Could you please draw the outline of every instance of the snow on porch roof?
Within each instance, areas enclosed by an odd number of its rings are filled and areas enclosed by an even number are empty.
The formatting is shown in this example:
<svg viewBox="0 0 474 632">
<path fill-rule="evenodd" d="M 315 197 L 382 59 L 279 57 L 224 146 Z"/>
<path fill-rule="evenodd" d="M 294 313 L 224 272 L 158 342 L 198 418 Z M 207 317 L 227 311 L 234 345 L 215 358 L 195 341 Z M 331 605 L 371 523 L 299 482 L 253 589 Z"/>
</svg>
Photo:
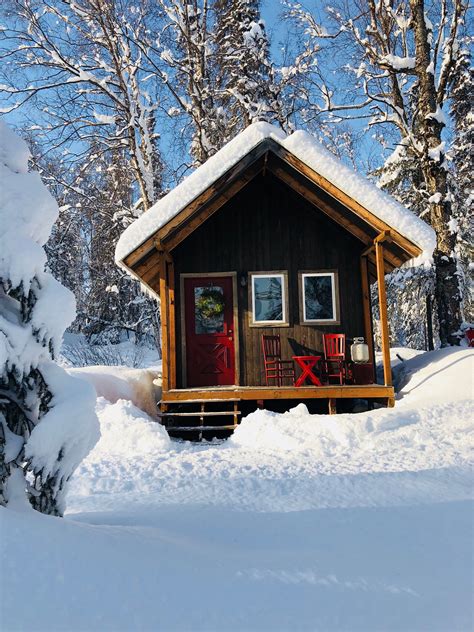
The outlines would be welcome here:
<svg viewBox="0 0 474 632">
<path fill-rule="evenodd" d="M 118 264 L 122 263 L 127 257 L 176 215 L 261 142 L 269 138 L 273 140 L 362 206 L 422 249 L 423 253 L 414 262 L 418 264 L 427 261 L 431 258 L 436 242 L 435 233 L 429 225 L 363 176 L 341 162 L 309 133 L 300 130 L 288 135 L 269 123 L 258 122 L 249 126 L 197 169 L 135 221 L 123 232 L 116 247 L 115 258 Z"/>
</svg>

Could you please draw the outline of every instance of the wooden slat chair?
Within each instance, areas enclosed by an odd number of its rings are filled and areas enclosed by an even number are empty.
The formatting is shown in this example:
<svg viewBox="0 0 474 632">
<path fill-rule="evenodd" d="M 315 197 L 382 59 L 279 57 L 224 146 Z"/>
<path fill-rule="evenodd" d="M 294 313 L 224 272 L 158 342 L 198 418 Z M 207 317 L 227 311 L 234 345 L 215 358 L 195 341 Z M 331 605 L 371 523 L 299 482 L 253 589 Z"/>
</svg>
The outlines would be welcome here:
<svg viewBox="0 0 474 632">
<path fill-rule="evenodd" d="M 345 358 L 346 344 L 346 338 L 345 334 L 323 334 L 323 341 L 325 358 L 323 362 L 323 377 L 325 381 L 330 382 L 331 378 L 337 378 L 341 385 L 348 381 L 349 375 L 348 364 Z"/>
<path fill-rule="evenodd" d="M 290 378 L 294 384 L 295 376 L 295 369 L 293 360 L 281 360 L 281 344 L 279 335 L 262 335 L 261 339 L 264 362 L 265 377 L 267 387 L 269 384 L 269 380 L 276 380 L 277 386 L 282 386 L 283 379 Z"/>
</svg>

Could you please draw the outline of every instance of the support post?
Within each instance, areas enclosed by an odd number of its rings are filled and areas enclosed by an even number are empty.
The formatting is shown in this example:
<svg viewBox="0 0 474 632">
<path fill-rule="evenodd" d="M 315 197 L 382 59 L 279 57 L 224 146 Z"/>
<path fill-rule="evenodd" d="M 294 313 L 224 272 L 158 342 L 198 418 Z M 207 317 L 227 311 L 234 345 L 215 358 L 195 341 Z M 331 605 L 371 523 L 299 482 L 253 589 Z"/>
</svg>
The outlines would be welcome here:
<svg viewBox="0 0 474 632">
<path fill-rule="evenodd" d="M 337 414 L 337 410 L 336 399 L 332 398 L 329 398 L 328 401 L 328 411 L 330 415 Z"/>
<path fill-rule="evenodd" d="M 384 248 L 381 242 L 376 239 L 375 244 L 376 263 L 378 290 L 382 349 L 384 377 L 384 383 L 387 387 L 392 385 L 392 376 L 390 360 L 390 350 L 389 333 L 387 309 L 385 281 L 384 254 Z"/>
<path fill-rule="evenodd" d="M 363 305 L 364 321 L 365 338 L 369 351 L 369 360 L 372 365 L 374 362 L 374 349 L 373 334 L 372 319 L 370 301 L 370 289 L 368 275 L 368 263 L 367 256 L 362 256 L 360 261 L 361 275 L 361 281 Z"/>
<path fill-rule="evenodd" d="M 172 389 L 176 388 L 176 325 L 175 302 L 175 286 L 174 263 L 170 256 L 167 265 L 168 297 L 168 324 L 169 346 L 169 388 Z"/>
<path fill-rule="evenodd" d="M 165 392 L 169 390 L 169 346 L 168 323 L 168 301 L 167 290 L 166 267 L 166 261 L 163 250 L 160 252 L 159 267 L 159 287 L 160 303 L 161 325 L 162 349 L 162 391 Z"/>
</svg>

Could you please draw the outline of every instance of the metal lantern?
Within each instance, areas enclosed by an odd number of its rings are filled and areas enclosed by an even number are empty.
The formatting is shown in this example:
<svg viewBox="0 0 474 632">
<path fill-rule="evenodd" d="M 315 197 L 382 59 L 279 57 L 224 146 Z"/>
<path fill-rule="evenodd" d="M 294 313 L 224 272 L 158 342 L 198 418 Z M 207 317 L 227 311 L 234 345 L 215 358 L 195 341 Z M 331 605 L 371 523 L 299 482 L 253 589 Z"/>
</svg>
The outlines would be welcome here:
<svg viewBox="0 0 474 632">
<path fill-rule="evenodd" d="M 364 337 L 355 337 L 352 345 L 351 346 L 351 357 L 353 362 L 358 364 L 369 363 L 369 352 L 368 345 L 364 341 Z"/>
</svg>

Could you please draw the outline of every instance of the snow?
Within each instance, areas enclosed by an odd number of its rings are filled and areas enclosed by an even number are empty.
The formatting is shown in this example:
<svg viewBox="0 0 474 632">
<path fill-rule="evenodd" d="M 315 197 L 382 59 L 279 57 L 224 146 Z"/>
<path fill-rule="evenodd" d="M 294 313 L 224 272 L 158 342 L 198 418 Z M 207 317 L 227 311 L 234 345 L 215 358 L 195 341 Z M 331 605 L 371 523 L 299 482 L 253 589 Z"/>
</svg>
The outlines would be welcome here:
<svg viewBox="0 0 474 632">
<path fill-rule="evenodd" d="M 278 127 L 262 122 L 252 124 L 232 140 L 127 228 L 120 238 L 116 248 L 115 258 L 119 266 L 128 255 L 157 231 L 263 140 L 270 138 L 292 153 L 303 162 L 328 180 L 371 212 L 414 242 L 424 251 L 419 262 L 430 259 L 436 243 L 434 231 L 424 222 L 386 193 L 378 188 L 364 177 L 342 163 L 312 136 L 304 131 L 297 131 L 287 136 Z"/>
<path fill-rule="evenodd" d="M 111 366 L 139 367 L 151 369 L 161 374 L 161 360 L 154 340 L 142 341 L 137 341 L 134 336 L 127 337 L 120 342 L 116 343 L 100 344 L 95 341 L 91 344 L 83 334 L 65 332 L 60 355 L 60 363 L 64 368 L 79 367 L 87 367 L 100 365 Z"/>
<path fill-rule="evenodd" d="M 384 64 L 388 65 L 392 68 L 396 70 L 410 70 L 415 68 L 416 62 L 415 57 L 401 57 L 396 55 L 390 54 L 386 54 L 380 61 Z"/>
<path fill-rule="evenodd" d="M 161 369 L 133 369 L 121 366 L 91 366 L 83 368 L 72 368 L 68 370 L 71 375 L 82 379 L 92 384 L 98 397 L 104 398 L 113 404 L 120 400 L 128 400 L 143 411 L 152 416 L 157 416 L 157 404 L 161 398 Z"/>
<path fill-rule="evenodd" d="M 446 146 L 445 141 L 443 141 L 438 145 L 428 150 L 428 154 L 429 158 L 435 161 L 440 162 L 441 160 L 441 155 L 445 153 Z"/>
<path fill-rule="evenodd" d="M 430 112 L 432 113 L 427 114 L 425 118 L 428 120 L 435 120 L 439 123 L 445 126 L 447 125 L 447 119 L 445 114 L 440 106 L 438 105 L 435 112 Z"/>
<path fill-rule="evenodd" d="M 83 463 L 72 483 L 68 505 L 71 511 L 123 510 L 131 503 L 159 506 L 192 503 L 207 506 L 229 507 L 243 511 L 299 511 L 332 507 L 363 506 L 459 500 L 470 496 L 470 479 L 464 469 L 472 456 L 472 375 L 474 351 L 449 349 L 420 354 L 411 350 L 395 349 L 394 374 L 400 393 L 395 409 L 380 409 L 355 415 L 313 416 L 301 404 L 283 415 L 260 410 L 244 419 L 230 441 L 196 444 L 171 442 L 167 451 L 159 456 L 150 450 L 153 467 L 142 454 L 122 458 L 113 465 L 99 454 L 104 435 L 95 449 Z M 124 402 L 117 402 L 115 412 L 117 420 Z M 99 410 L 101 424 L 106 407 Z M 112 469 L 117 473 L 112 477 L 107 474 Z M 134 492 L 140 488 L 140 499 Z"/>
<path fill-rule="evenodd" d="M 115 124 L 116 120 L 116 116 L 108 115 L 94 111 L 93 114 L 96 121 L 102 124 Z"/>
<path fill-rule="evenodd" d="M 170 447 L 170 439 L 164 427 L 159 424 L 130 401 L 121 399 L 112 404 L 105 399 L 100 397 L 97 402 L 97 409 L 101 422 L 101 438 L 90 461 L 103 464 L 108 463 L 112 469 L 116 468 L 118 460 L 133 458 L 137 460 L 146 459 L 149 467 L 153 467 L 153 462 L 157 454 L 168 451 Z M 103 478 L 102 485 L 107 486 L 107 478 Z"/>
<path fill-rule="evenodd" d="M 0 367 L 15 366 L 24 373 L 28 373 L 31 367 L 36 367 L 41 360 L 49 358 L 48 344 L 52 343 L 55 353 L 59 348 L 64 330 L 75 317 L 75 302 L 73 294 L 63 287 L 49 274 L 45 273 L 46 257 L 43 247 L 49 236 L 52 226 L 58 215 L 58 208 L 54 199 L 42 183 L 39 173 L 28 171 L 29 151 L 25 142 L 17 136 L 0 120 L 0 209 L 2 230 L 0 234 L 0 279 L 10 280 L 12 288 L 22 287 L 34 289 L 37 301 L 32 306 L 31 321 L 26 327 L 22 321 L 19 302 L 0 290 Z"/>
<path fill-rule="evenodd" d="M 438 204 L 442 201 L 443 197 L 441 193 L 437 192 L 436 193 L 430 196 L 427 201 L 428 201 L 429 204 Z"/>
<path fill-rule="evenodd" d="M 0 208 L 2 212 L 2 230 L 0 234 L 0 278 L 9 278 L 15 288 L 22 283 L 29 285 L 31 272 L 42 273 L 46 262 L 46 256 L 42 247 L 48 239 L 52 225 L 58 216 L 58 208 L 54 200 L 42 183 L 39 173 L 28 172 L 29 151 L 25 143 L 18 137 L 0 120 Z"/>
<path fill-rule="evenodd" d="M 302 404 L 283 415 L 261 410 L 245 418 L 231 440 L 196 444 L 169 440 L 164 429 L 129 401 L 121 399 L 112 404 L 100 398 L 97 405 L 102 437 L 73 477 L 68 497 L 69 514 L 62 520 L 31 512 L 0 510 L 2 582 L 9 587 L 2 596 L 3 629 L 10 630 L 191 630 L 472 630 L 472 601 L 473 455 L 472 373 L 474 349 L 447 349 L 426 353 L 394 348 L 395 376 L 400 391 L 395 409 L 379 409 L 355 415 L 309 415 Z"/>
<path fill-rule="evenodd" d="M 474 350 L 466 350 L 462 348 L 447 348 L 424 354 L 418 355 L 397 370 L 397 379 L 399 387 L 398 397 L 402 408 L 415 405 L 432 406 L 430 405 L 451 406 L 452 414 L 456 415 L 456 406 L 463 406 L 462 402 L 472 403 L 474 395 Z M 428 365 L 426 355 L 430 361 Z"/>
</svg>

